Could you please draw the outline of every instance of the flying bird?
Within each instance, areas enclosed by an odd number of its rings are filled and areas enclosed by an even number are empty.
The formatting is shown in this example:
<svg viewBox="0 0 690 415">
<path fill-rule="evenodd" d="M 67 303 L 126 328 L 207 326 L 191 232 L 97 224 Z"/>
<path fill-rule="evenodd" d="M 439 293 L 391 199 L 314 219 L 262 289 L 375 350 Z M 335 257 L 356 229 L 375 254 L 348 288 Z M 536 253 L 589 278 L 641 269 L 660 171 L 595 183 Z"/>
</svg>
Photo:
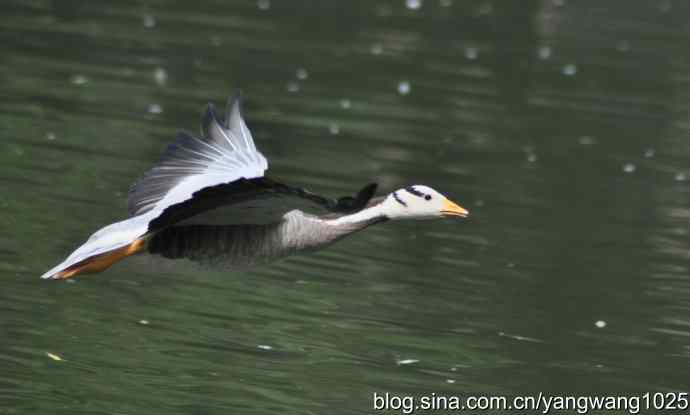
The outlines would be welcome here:
<svg viewBox="0 0 690 415">
<path fill-rule="evenodd" d="M 430 187 L 419 185 L 405 187 L 383 196 L 375 197 L 376 184 L 367 184 L 355 195 L 332 199 L 274 180 L 264 175 L 269 166 L 267 160 L 257 148 L 241 113 L 239 96 L 229 100 L 224 119 L 219 120 L 213 105 L 209 104 L 202 119 L 201 134 L 198 138 L 186 132 L 178 133 L 176 141 L 167 147 L 160 160 L 131 187 L 128 197 L 129 218 L 106 226 L 96 232 L 61 263 L 42 275 L 42 279 L 65 279 L 80 274 L 101 272 L 119 260 L 135 254 L 146 253 L 172 259 L 187 259 L 198 262 L 216 264 L 226 269 L 242 268 L 268 262 L 296 253 L 313 251 L 327 246 L 348 235 L 384 221 L 402 219 L 427 219 L 445 217 L 467 217 L 467 211 Z"/>
</svg>

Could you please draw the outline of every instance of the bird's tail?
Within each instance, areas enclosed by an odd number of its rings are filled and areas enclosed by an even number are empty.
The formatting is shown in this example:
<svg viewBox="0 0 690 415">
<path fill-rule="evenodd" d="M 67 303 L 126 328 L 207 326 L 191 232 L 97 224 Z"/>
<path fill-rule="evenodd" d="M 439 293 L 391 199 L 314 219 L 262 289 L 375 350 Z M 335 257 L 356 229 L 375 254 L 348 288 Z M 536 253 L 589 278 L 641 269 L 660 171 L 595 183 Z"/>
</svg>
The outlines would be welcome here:
<svg viewBox="0 0 690 415">
<path fill-rule="evenodd" d="M 66 279 L 79 274 L 100 272 L 108 268 L 117 261 L 145 250 L 147 241 L 148 219 L 141 215 L 106 226 L 95 233 L 81 246 L 72 253 L 67 259 L 41 276 L 42 279 Z"/>
</svg>

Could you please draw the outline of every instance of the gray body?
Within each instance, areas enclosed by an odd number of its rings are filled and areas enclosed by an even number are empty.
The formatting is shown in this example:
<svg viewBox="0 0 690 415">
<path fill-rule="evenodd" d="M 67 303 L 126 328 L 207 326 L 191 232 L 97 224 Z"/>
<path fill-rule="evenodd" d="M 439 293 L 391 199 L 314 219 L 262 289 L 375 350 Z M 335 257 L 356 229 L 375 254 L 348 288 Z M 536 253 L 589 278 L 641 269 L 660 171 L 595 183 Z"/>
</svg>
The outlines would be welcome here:
<svg viewBox="0 0 690 415">
<path fill-rule="evenodd" d="M 384 218 L 374 218 L 352 223 L 336 224 L 333 220 L 307 214 L 296 209 L 285 214 L 281 222 L 263 225 L 191 225 L 170 227 L 153 236 L 148 245 L 148 253 L 171 259 L 185 258 L 213 268 L 226 269 L 242 269 L 276 260 L 294 254 L 313 251 L 326 247 L 344 237 L 375 223 L 385 220 Z"/>
</svg>

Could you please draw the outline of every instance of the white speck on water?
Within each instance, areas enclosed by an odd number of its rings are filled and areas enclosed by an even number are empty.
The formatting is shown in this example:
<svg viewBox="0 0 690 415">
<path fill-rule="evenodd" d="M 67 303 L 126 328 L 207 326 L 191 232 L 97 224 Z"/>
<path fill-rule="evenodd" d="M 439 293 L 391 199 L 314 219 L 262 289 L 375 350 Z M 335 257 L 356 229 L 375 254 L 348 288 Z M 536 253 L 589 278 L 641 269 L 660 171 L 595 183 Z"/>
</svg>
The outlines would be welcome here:
<svg viewBox="0 0 690 415">
<path fill-rule="evenodd" d="M 329 133 L 332 135 L 338 135 L 340 131 L 340 129 L 338 125 L 334 123 L 333 123 L 329 125 Z"/>
<path fill-rule="evenodd" d="M 472 60 L 477 59 L 479 51 L 478 48 L 474 47 L 466 47 L 464 52 L 464 56 L 468 59 Z"/>
<path fill-rule="evenodd" d="M 653 158 L 655 155 L 655 150 L 651 148 L 649 148 L 645 150 L 644 153 L 643 152 L 645 158 Z"/>
<path fill-rule="evenodd" d="M 77 85 L 83 85 L 88 84 L 89 80 L 86 76 L 79 74 L 75 74 L 77 75 L 72 76 L 71 81 L 72 84 Z"/>
<path fill-rule="evenodd" d="M 595 326 L 598 328 L 604 328 L 608 325 L 607 324 L 606 322 L 602 320 L 599 320 L 595 322 Z"/>
<path fill-rule="evenodd" d="M 491 2 L 485 2 L 480 5 L 480 6 L 477 14 L 481 16 L 484 15 L 488 15 L 492 13 L 493 11 L 493 6 Z"/>
<path fill-rule="evenodd" d="M 306 69 L 302 68 L 298 68 L 296 71 L 296 75 L 297 79 L 302 80 L 306 80 L 308 77 L 308 73 Z"/>
<path fill-rule="evenodd" d="M 686 180 L 686 176 L 685 173 L 679 172 L 680 173 L 676 173 L 675 177 L 673 178 L 677 181 L 681 182 Z"/>
<path fill-rule="evenodd" d="M 561 7 L 565 5 L 565 0 L 553 0 L 553 4 L 558 7 Z"/>
<path fill-rule="evenodd" d="M 371 46 L 370 51 L 372 55 L 378 55 L 382 54 L 383 50 L 382 44 L 376 43 Z"/>
<path fill-rule="evenodd" d="M 621 52 L 626 52 L 630 50 L 630 42 L 626 40 L 621 40 L 623 41 L 618 42 L 616 46 L 616 49 Z"/>
<path fill-rule="evenodd" d="M 270 9 L 271 5 L 271 4 L 270 0 L 258 0 L 257 2 L 257 6 L 259 10 L 266 10 Z"/>
<path fill-rule="evenodd" d="M 480 207 L 484 206 L 485 202 L 481 199 L 479 199 L 474 202 L 474 204 L 475 206 Z"/>
<path fill-rule="evenodd" d="M 273 348 L 273 347 L 269 345 L 265 345 L 261 344 L 256 346 L 258 347 L 257 348 L 264 350 L 272 350 Z"/>
<path fill-rule="evenodd" d="M 448 379 L 447 378 L 446 383 L 453 384 L 456 382 L 454 379 Z"/>
<path fill-rule="evenodd" d="M 659 10 L 663 13 L 667 13 L 669 10 L 670 12 L 671 6 L 672 6 L 670 1 L 663 1 L 660 5 Z"/>
<path fill-rule="evenodd" d="M 295 93 L 299 91 L 300 90 L 300 86 L 299 85 L 297 82 L 288 82 L 287 86 L 286 87 L 287 91 L 291 93 Z"/>
<path fill-rule="evenodd" d="M 527 161 L 531 163 L 533 163 L 537 161 L 537 155 L 533 153 L 529 153 L 527 156 Z"/>
<path fill-rule="evenodd" d="M 582 136 L 580 137 L 579 137 L 578 141 L 580 145 L 591 145 L 595 144 L 596 141 L 594 137 L 590 136 Z"/>
<path fill-rule="evenodd" d="M 570 76 L 574 76 L 577 72 L 577 66 L 574 64 L 567 64 L 563 66 L 562 71 L 563 75 Z"/>
<path fill-rule="evenodd" d="M 156 26 L 156 21 L 155 17 L 149 14 L 147 14 L 142 17 L 143 26 L 148 29 L 152 28 Z"/>
<path fill-rule="evenodd" d="M 346 109 L 350 109 L 351 107 L 351 101 L 348 99 L 342 99 L 341 98 L 340 103 L 341 108 Z"/>
<path fill-rule="evenodd" d="M 420 361 L 416 359 L 403 359 L 401 360 L 397 360 L 397 365 L 408 365 L 412 364 L 417 363 Z"/>
<path fill-rule="evenodd" d="M 167 82 L 168 77 L 167 72 L 164 68 L 160 67 L 157 67 L 154 71 L 153 76 L 155 83 L 159 86 L 164 86 Z"/>
<path fill-rule="evenodd" d="M 550 46 L 540 46 L 538 50 L 538 57 L 543 60 L 549 59 L 550 58 L 552 54 L 552 50 Z"/>
<path fill-rule="evenodd" d="M 402 95 L 407 95 L 410 93 L 411 87 L 409 81 L 403 80 L 405 81 L 400 81 L 397 88 L 399 94 Z"/>
<path fill-rule="evenodd" d="M 379 5 L 376 10 L 376 14 L 381 17 L 386 17 L 391 16 L 393 12 L 392 8 L 388 5 L 386 4 L 382 4 L 384 5 Z"/>
<path fill-rule="evenodd" d="M 57 138 L 55 133 L 53 132 L 48 132 L 46 135 L 46 139 L 50 141 L 54 141 Z"/>
<path fill-rule="evenodd" d="M 439 3 L 441 7 L 450 7 L 452 4 L 452 0 L 440 0 L 440 2 Z"/>
<path fill-rule="evenodd" d="M 210 37 L 210 41 L 212 45 L 218 47 L 222 45 L 222 40 L 220 36 L 214 35 Z"/>
<path fill-rule="evenodd" d="M 688 232 L 686 229 L 679 227 L 675 227 L 671 229 L 671 232 L 675 235 L 684 236 L 688 234 Z"/>
<path fill-rule="evenodd" d="M 450 371 L 455 372 L 457 371 L 457 367 L 452 367 L 451 366 Z"/>
<path fill-rule="evenodd" d="M 47 352 L 46 351 L 46 356 L 47 356 L 51 359 L 55 361 L 63 361 L 63 359 L 58 355 L 53 353 Z"/>
<path fill-rule="evenodd" d="M 524 336 L 518 335 L 508 334 L 504 332 L 499 332 L 498 335 L 502 337 L 506 337 L 519 341 L 533 342 L 538 343 L 542 343 L 543 341 L 539 339 Z"/>
<path fill-rule="evenodd" d="M 623 171 L 628 174 L 633 173 L 635 172 L 636 168 L 635 164 L 631 163 L 627 163 L 623 165 Z"/>
<path fill-rule="evenodd" d="M 142 325 L 149 325 L 150 322 L 148 320 L 144 319 L 140 320 L 137 322 Z"/>
<path fill-rule="evenodd" d="M 411 10 L 417 10 L 421 8 L 422 4 L 422 0 L 406 0 L 406 7 Z"/>
<path fill-rule="evenodd" d="M 161 105 L 156 103 L 151 103 L 153 104 L 149 104 L 148 107 L 147 111 L 152 114 L 161 114 L 163 111 L 163 109 Z"/>
</svg>

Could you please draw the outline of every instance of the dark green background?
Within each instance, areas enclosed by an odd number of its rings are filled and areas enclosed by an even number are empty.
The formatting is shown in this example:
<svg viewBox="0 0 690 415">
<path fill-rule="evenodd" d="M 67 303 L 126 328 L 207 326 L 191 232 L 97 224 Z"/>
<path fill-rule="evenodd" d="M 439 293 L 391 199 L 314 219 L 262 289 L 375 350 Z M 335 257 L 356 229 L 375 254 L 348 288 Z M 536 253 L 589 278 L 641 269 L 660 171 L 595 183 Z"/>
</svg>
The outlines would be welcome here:
<svg viewBox="0 0 690 415">
<path fill-rule="evenodd" d="M 423 1 L 420 9 L 409 9 L 403 1 L 272 1 L 265 11 L 254 1 L 151 1 L 2 0 L 0 12 L 0 414 L 372 414 L 372 393 L 619 394 L 690 389 L 690 246 L 688 236 L 690 213 L 690 4 L 682 1 Z M 127 187 L 154 162 L 179 127 L 197 132 L 200 112 L 208 100 L 220 104 L 237 88 L 245 93 L 247 121 L 276 178 L 335 197 L 374 179 L 386 190 L 415 183 L 430 185 L 471 210 L 470 220 L 391 223 L 370 229 L 315 255 L 293 258 L 249 272 L 176 272 L 126 261 L 103 274 L 58 284 L 37 279 L 98 228 L 125 216 Z M 409 94 L 398 93 L 399 83 L 409 82 Z"/>
</svg>

